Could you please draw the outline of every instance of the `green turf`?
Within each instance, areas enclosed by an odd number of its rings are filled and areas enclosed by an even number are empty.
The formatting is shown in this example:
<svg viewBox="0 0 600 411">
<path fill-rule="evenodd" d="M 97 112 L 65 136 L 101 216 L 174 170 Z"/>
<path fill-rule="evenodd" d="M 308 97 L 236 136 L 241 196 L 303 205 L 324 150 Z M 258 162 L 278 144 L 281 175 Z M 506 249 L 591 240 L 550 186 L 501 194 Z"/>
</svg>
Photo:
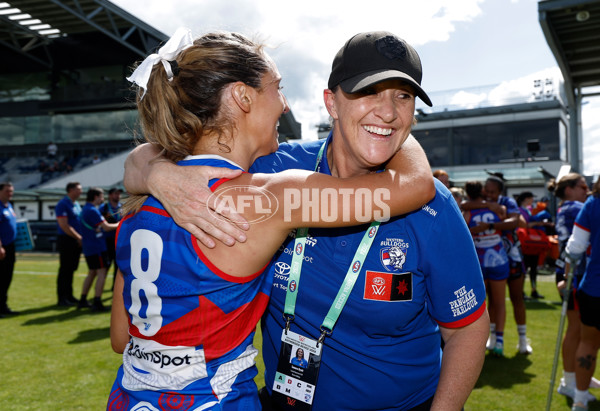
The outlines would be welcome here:
<svg viewBox="0 0 600 411">
<path fill-rule="evenodd" d="M 16 272 L 9 294 L 9 304 L 12 309 L 21 311 L 21 315 L 0 319 L 0 410 L 103 410 L 118 367 L 122 357 L 111 350 L 109 338 L 109 313 L 94 313 L 56 306 L 56 289 L 57 255 L 19 254 L 17 260 Z M 505 331 L 505 358 L 487 357 L 482 374 L 464 410 L 545 410 L 560 312 L 552 275 L 541 276 L 538 290 L 547 297 L 539 302 L 527 301 L 528 331 L 534 351 L 530 357 L 516 354 L 517 334 L 510 304 L 507 308 L 507 323 Z M 82 258 L 74 283 L 75 296 L 79 295 L 87 267 Z M 554 392 L 551 410 L 567 410 L 572 402 Z M 108 305 L 112 295 L 109 289 L 113 279 L 109 276 L 103 301 Z M 258 358 L 259 374 L 256 385 L 263 386 L 261 358 Z M 590 403 L 590 410 L 600 410 L 600 404 Z M 256 345 L 260 347 L 260 336 L 256 336 Z M 600 389 L 591 391 L 600 397 Z M 560 377 L 560 363 L 556 385 Z M 524 290 L 530 291 L 527 283 Z"/>
</svg>

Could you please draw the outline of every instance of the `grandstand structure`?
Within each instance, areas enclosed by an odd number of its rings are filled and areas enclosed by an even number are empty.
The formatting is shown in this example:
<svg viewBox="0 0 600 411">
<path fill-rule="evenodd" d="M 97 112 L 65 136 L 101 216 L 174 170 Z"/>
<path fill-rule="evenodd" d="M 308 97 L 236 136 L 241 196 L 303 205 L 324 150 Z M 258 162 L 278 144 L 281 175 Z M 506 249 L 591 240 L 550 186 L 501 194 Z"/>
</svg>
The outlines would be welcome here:
<svg viewBox="0 0 600 411">
<path fill-rule="evenodd" d="M 55 232 L 54 204 L 63 196 L 66 181 L 80 181 L 84 187 L 99 186 L 107 188 L 121 185 L 123 160 L 140 135 L 132 90 L 125 79 L 134 63 L 157 49 L 168 37 L 107 0 L 0 0 L 0 51 L 3 63 L 0 67 L 0 180 L 11 180 L 17 188 L 13 203 L 18 216 L 29 220 L 39 249 L 52 249 Z M 596 91 L 600 85 L 600 0 L 542 0 L 538 2 L 539 23 L 564 78 L 564 84 L 552 79 L 536 79 L 527 99 L 496 101 L 489 98 L 468 109 L 453 106 L 441 93 L 429 93 L 437 105 L 432 109 L 418 105 L 414 133 L 424 147 L 433 168 L 445 168 L 454 184 L 459 186 L 470 179 L 483 180 L 491 172 L 502 172 L 507 180 L 508 195 L 527 190 L 544 197 L 546 180 L 568 170 L 582 171 L 581 106 L 584 97 L 600 95 Z M 279 134 L 282 141 L 301 138 L 300 125 L 289 111 L 280 120 Z M 51 141 L 58 145 L 57 158 L 49 158 L 46 149 Z M 328 134 L 327 124 L 319 125 L 319 136 Z M 477 90 L 479 94 L 493 95 L 489 90 Z M 65 174 L 64 168 L 73 169 Z"/>
<path fill-rule="evenodd" d="M 30 220 L 38 248 L 52 249 L 56 227 L 53 207 L 65 194 L 66 181 L 80 181 L 86 191 L 89 186 L 112 187 L 121 185 L 124 159 L 136 142 L 141 140 L 134 92 L 125 78 L 131 73 L 133 64 L 159 48 L 169 37 L 107 0 L 9 0 L 0 2 L 0 51 L 3 62 L 0 69 L 0 181 L 12 181 L 15 186 L 14 207 L 19 217 Z M 301 126 L 289 111 L 280 119 L 279 134 L 282 141 L 301 138 Z M 59 147 L 55 157 L 48 156 L 47 147 L 52 141 Z"/>
</svg>

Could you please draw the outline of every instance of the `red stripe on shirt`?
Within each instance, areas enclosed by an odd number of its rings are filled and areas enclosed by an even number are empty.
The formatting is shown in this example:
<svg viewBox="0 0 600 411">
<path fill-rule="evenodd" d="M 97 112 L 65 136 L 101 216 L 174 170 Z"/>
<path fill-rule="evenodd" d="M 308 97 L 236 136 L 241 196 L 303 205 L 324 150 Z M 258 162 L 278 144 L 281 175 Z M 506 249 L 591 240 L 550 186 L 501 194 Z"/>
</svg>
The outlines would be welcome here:
<svg viewBox="0 0 600 411">
<path fill-rule="evenodd" d="M 204 253 L 203 253 L 198 244 L 198 240 L 191 234 L 190 238 L 192 245 L 198 256 L 205 265 L 215 274 L 224 280 L 231 282 L 238 283 L 245 283 L 253 280 L 263 273 L 269 263 L 268 263 L 262 268 L 257 272 L 250 275 L 251 276 L 243 277 L 233 276 L 224 272 L 214 265 Z"/>
<path fill-rule="evenodd" d="M 448 328 L 458 328 L 463 327 L 472 323 L 479 319 L 486 309 L 485 301 L 477 310 L 468 316 L 462 319 L 455 322 L 446 323 L 437 321 L 440 326 Z"/>
</svg>

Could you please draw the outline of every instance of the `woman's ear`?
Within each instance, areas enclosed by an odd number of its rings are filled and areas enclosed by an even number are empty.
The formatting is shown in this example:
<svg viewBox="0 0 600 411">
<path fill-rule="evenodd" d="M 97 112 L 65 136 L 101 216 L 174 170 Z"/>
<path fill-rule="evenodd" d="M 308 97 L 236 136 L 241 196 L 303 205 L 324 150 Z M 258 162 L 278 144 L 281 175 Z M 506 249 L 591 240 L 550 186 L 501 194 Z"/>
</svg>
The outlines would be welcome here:
<svg viewBox="0 0 600 411">
<path fill-rule="evenodd" d="M 240 109 L 246 113 L 250 112 L 252 101 L 252 96 L 254 89 L 242 82 L 237 82 L 232 85 L 230 90 L 231 96 Z"/>
<path fill-rule="evenodd" d="M 335 94 L 332 90 L 328 89 L 325 89 L 323 93 L 325 106 L 330 116 L 335 120 L 339 119 L 338 118 L 335 100 Z"/>
</svg>

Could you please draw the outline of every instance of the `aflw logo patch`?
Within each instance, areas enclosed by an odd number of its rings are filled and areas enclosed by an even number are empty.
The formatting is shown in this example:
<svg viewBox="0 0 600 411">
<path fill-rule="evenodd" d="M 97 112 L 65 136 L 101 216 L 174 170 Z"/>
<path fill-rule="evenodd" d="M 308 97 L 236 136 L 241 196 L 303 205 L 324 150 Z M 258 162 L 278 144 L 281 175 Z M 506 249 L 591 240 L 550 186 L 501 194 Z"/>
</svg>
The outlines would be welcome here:
<svg viewBox="0 0 600 411">
<path fill-rule="evenodd" d="M 412 272 L 396 274 L 384 272 L 366 271 L 364 294 L 363 298 L 368 300 L 387 301 L 412 301 Z"/>
</svg>

